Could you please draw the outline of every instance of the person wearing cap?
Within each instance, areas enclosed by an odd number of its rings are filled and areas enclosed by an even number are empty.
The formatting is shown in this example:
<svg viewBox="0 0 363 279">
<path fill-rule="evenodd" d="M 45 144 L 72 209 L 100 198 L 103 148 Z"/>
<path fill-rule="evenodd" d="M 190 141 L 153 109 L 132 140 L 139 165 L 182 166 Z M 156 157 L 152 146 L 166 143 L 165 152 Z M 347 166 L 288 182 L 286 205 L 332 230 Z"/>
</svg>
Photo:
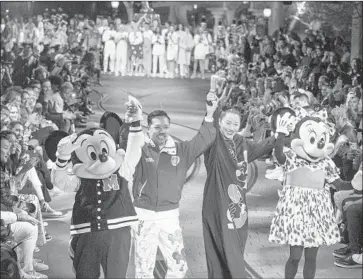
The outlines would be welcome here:
<svg viewBox="0 0 363 279">
<path fill-rule="evenodd" d="M 126 75 L 126 71 L 128 59 L 128 33 L 126 30 L 126 26 L 122 23 L 120 18 L 116 18 L 115 21 L 115 28 L 116 36 L 115 34 L 116 54 L 115 71 L 115 75 L 116 77 L 120 75 L 120 73 L 122 77 Z"/>
</svg>

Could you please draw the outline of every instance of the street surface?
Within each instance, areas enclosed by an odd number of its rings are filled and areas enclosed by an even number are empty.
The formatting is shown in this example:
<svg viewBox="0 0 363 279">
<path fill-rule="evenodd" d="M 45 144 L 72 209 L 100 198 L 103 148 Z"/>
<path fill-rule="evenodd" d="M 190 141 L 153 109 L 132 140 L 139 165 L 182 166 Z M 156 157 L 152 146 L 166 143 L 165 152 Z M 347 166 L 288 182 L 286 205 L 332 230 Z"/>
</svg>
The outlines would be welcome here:
<svg viewBox="0 0 363 279">
<path fill-rule="evenodd" d="M 190 139 L 194 136 L 202 121 L 205 110 L 205 96 L 209 88 L 209 80 L 190 80 L 129 77 L 117 78 L 106 76 L 102 79 L 104 86 L 94 88 L 104 95 L 100 103 L 104 109 L 118 113 L 123 119 L 124 105 L 127 100 L 127 92 L 138 98 L 143 106 L 143 110 L 148 113 L 156 109 L 163 109 L 168 113 L 172 120 L 171 134 L 182 140 Z M 266 163 L 259 161 L 257 163 L 259 174 L 258 180 L 251 190 L 247 195 L 247 200 L 249 208 L 249 238 L 247 242 L 245 257 L 247 263 L 263 278 L 284 278 L 284 265 L 288 259 L 289 247 L 268 243 L 268 237 L 269 229 L 273 213 L 278 200 L 278 190 L 282 188 L 281 182 L 265 179 Z M 203 163 L 200 172 L 184 187 L 180 210 L 181 214 L 180 218 L 189 268 L 187 278 L 207 278 L 207 274 L 202 231 L 201 212 L 203 190 L 206 174 Z M 49 225 L 47 229 L 54 239 L 47 244 L 34 256 L 42 259 L 50 266 L 50 270 L 44 273 L 51 278 L 74 278 L 70 259 L 68 255 L 69 227 L 74 197 L 74 193 L 66 193 L 53 199 L 51 206 L 66 213 L 64 217 L 47 221 Z M 347 270 L 334 266 L 332 253 L 333 249 L 341 248 L 341 243 L 330 247 L 321 247 L 318 254 L 316 278 L 362 278 L 362 269 Z M 90 126 L 97 124 L 103 111 L 96 109 L 96 113 L 90 120 Z M 302 278 L 303 258 L 296 278 Z M 129 278 L 133 278 L 133 267 L 130 263 Z M 95 95 L 91 98 L 96 102 L 100 100 L 99 96 Z M 143 122 L 146 126 L 146 115 Z"/>
</svg>

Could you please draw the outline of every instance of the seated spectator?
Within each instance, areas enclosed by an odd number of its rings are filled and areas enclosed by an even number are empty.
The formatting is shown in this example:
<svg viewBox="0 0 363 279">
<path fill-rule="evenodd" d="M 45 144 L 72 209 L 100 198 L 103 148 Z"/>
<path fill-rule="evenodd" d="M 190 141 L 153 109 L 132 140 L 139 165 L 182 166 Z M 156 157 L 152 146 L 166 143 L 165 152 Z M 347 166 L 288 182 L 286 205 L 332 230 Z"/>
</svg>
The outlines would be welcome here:
<svg viewBox="0 0 363 279">
<path fill-rule="evenodd" d="M 1 140 L 0 154 L 1 174 L 1 218 L 5 221 L 5 225 L 10 224 L 10 231 L 14 240 L 20 244 L 20 249 L 22 250 L 24 266 L 23 271 L 25 278 L 33 278 L 37 276 L 36 278 L 47 278 L 47 276 L 37 273 L 36 269 L 45 271 L 49 267 L 40 263 L 34 265 L 33 255 L 38 235 L 38 226 L 37 228 L 38 221 L 31 217 L 24 211 L 14 208 L 16 201 L 10 191 L 10 177 L 7 171 L 6 166 L 10 153 L 11 144 L 5 135 L 2 133 L 0 134 Z"/>
<path fill-rule="evenodd" d="M 356 200 L 352 200 L 350 197 L 345 200 L 343 208 L 345 212 L 348 227 L 349 245 L 345 247 L 338 249 L 333 252 L 333 255 L 338 258 L 334 262 L 335 265 L 344 268 L 362 268 L 362 260 L 363 230 L 362 197 L 362 165 L 361 168 L 354 178 L 352 182 L 353 187 L 360 190 L 360 198 Z"/>
<path fill-rule="evenodd" d="M 4 105 L 1 105 L 0 119 L 1 123 L 1 131 L 6 130 L 8 125 L 9 124 L 11 120 L 10 119 L 10 112 L 8 108 Z"/>
</svg>

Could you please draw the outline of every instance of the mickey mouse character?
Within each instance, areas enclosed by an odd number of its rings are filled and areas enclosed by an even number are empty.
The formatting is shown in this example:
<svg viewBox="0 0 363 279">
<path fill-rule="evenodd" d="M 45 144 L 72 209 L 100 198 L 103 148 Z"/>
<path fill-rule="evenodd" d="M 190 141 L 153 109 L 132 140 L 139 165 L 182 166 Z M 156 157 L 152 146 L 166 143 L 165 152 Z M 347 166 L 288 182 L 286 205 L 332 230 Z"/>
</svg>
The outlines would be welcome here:
<svg viewBox="0 0 363 279">
<path fill-rule="evenodd" d="M 128 183 L 132 178 L 136 166 L 141 156 L 141 148 L 144 143 L 144 138 L 140 123 L 142 116 L 141 106 L 138 102 L 134 101 L 128 108 L 125 119 L 132 119 L 126 152 L 122 149 L 117 150 L 115 142 L 109 132 L 100 128 L 87 129 L 79 133 L 61 139 L 58 144 L 56 164 L 58 171 L 63 171 L 71 160 L 73 173 L 79 178 L 78 188 L 75 198 L 71 221 L 71 227 L 70 254 L 73 261 L 73 267 L 77 278 L 99 278 L 101 264 L 105 278 L 125 278 L 129 259 L 131 240 L 130 226 L 139 220 L 133 206 L 128 188 Z"/>
<path fill-rule="evenodd" d="M 292 110 L 289 118 L 281 117 L 278 110 L 273 116 L 272 122 L 275 123 L 276 131 L 278 135 L 275 147 L 275 155 L 278 163 L 282 165 L 285 175 L 284 187 L 279 193 L 280 198 L 272 221 L 269 238 L 270 242 L 290 245 L 290 256 L 285 269 L 285 278 L 294 278 L 304 249 L 305 253 L 304 278 L 315 278 L 316 260 L 318 249 L 321 245 L 331 245 L 340 241 L 339 229 L 335 221 L 333 207 L 329 187 L 334 187 L 341 190 L 352 188 L 351 183 L 342 181 L 339 176 L 339 171 L 329 156 L 335 147 L 330 141 L 332 131 L 327 121 L 327 112 L 320 107 L 311 107 L 306 109 L 298 108 L 296 118 Z"/>
</svg>

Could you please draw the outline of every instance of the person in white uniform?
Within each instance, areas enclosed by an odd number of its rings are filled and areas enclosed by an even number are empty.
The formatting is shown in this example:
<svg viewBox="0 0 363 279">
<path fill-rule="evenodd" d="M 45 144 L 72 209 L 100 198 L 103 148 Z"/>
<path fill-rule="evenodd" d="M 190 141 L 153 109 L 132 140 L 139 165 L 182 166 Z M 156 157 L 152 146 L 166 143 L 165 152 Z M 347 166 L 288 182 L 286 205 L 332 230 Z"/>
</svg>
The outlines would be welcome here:
<svg viewBox="0 0 363 279">
<path fill-rule="evenodd" d="M 174 78 L 175 76 L 175 71 L 177 58 L 178 52 L 179 37 L 177 31 L 176 33 L 174 25 L 171 25 L 168 34 L 167 54 L 168 72 L 168 78 Z"/>
<path fill-rule="evenodd" d="M 161 31 L 161 29 L 159 25 L 156 29 L 155 33 L 153 35 L 152 40 L 153 48 L 152 52 L 153 60 L 153 65 L 152 76 L 155 77 L 157 73 L 157 68 L 159 65 L 159 77 L 164 77 L 164 74 L 167 74 L 167 71 L 165 59 L 165 39 Z"/>
<path fill-rule="evenodd" d="M 191 57 L 191 52 L 194 46 L 194 40 L 192 35 L 188 26 L 185 27 L 185 30 L 183 30 L 183 25 L 179 24 L 179 49 L 177 62 L 179 67 L 180 75 L 182 79 L 189 76 L 189 69 Z"/>
<path fill-rule="evenodd" d="M 197 68 L 199 63 L 199 67 L 201 74 L 202 79 L 206 78 L 205 77 L 204 75 L 205 69 L 205 61 L 208 49 L 207 46 L 208 46 L 208 42 L 207 38 L 204 33 L 204 32 L 201 27 L 196 30 L 196 33 L 194 37 L 195 48 L 194 49 L 194 57 L 193 74 L 191 78 L 195 78 L 197 74 Z"/>
<path fill-rule="evenodd" d="M 104 42 L 104 56 L 103 67 L 104 73 L 108 73 L 108 68 L 112 74 L 114 72 L 115 64 L 115 57 L 116 47 L 115 42 L 116 32 L 114 28 L 114 24 L 110 23 L 108 28 L 104 30 L 102 37 L 102 42 Z"/>
<path fill-rule="evenodd" d="M 124 24 L 121 24 L 121 19 L 117 18 L 116 17 L 115 24 L 115 28 L 116 34 L 115 38 L 116 50 L 115 74 L 115 76 L 119 76 L 120 73 L 122 77 L 126 75 L 126 70 L 128 58 L 128 33 Z"/>
<path fill-rule="evenodd" d="M 144 72 L 147 77 L 151 77 L 152 61 L 152 43 L 153 33 L 150 29 L 149 23 L 148 22 L 144 22 L 143 39 L 143 60 Z"/>
</svg>

